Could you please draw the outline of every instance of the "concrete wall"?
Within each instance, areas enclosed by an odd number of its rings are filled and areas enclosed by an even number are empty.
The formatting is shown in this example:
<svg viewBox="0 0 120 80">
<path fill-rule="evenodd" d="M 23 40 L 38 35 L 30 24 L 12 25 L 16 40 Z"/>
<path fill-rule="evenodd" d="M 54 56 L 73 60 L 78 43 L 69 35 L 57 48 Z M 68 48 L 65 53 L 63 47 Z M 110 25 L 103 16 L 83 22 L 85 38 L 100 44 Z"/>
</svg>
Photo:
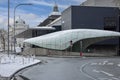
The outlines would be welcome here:
<svg viewBox="0 0 120 80">
<path fill-rule="evenodd" d="M 22 53 L 21 54 L 25 55 L 29 55 L 34 54 L 38 56 L 80 56 L 80 52 L 76 52 L 62 51 L 51 50 L 39 48 L 30 48 L 26 50 Z M 98 50 L 97 48 L 95 52 L 93 52 L 85 53 L 84 51 L 83 56 L 115 56 L 116 54 L 116 52 L 114 50 L 116 49 L 112 49 L 112 51 L 110 50 L 109 52 L 109 49 L 105 49 L 101 48 L 101 50 L 99 47 Z"/>
<path fill-rule="evenodd" d="M 25 55 L 29 55 L 33 54 L 38 55 L 44 55 L 42 56 L 47 55 L 47 53 L 48 53 L 46 49 L 36 48 L 28 48 L 24 50 L 21 54 Z"/>
<path fill-rule="evenodd" d="M 62 26 L 62 30 L 66 30 L 71 29 L 72 24 L 71 21 L 72 16 L 71 18 L 72 15 L 71 12 L 71 8 L 70 7 L 68 8 L 62 12 L 62 17 L 61 15 L 62 19 L 61 17 Z"/>
<path fill-rule="evenodd" d="M 119 7 L 120 3 L 120 0 L 88 0 L 84 2 L 80 5 L 83 6 L 97 6 L 110 7 Z"/>
<path fill-rule="evenodd" d="M 86 1 L 79 5 L 82 6 L 86 6 L 95 5 L 95 0 L 88 0 Z"/>
</svg>

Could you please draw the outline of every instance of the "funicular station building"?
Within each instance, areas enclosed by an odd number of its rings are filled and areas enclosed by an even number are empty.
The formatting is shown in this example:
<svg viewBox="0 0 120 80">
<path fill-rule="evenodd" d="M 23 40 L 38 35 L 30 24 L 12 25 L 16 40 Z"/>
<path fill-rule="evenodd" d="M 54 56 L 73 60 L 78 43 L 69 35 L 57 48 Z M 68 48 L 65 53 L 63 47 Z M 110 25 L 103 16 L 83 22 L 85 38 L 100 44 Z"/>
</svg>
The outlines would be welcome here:
<svg viewBox="0 0 120 80">
<path fill-rule="evenodd" d="M 19 38 L 23 37 L 30 38 L 31 38 L 47 34 L 58 31 L 74 29 L 91 29 L 106 30 L 118 32 L 120 32 L 120 27 L 119 29 L 120 23 L 120 11 L 118 7 L 106 7 L 88 6 L 71 6 L 66 9 L 61 13 L 58 11 L 58 7 L 59 6 L 55 5 L 53 11 L 50 16 L 37 26 L 37 27 L 29 29 L 15 36 Z M 110 55 L 120 55 L 120 40 L 118 36 L 117 38 L 113 39 L 111 39 L 103 41 L 93 44 L 86 48 L 83 52 L 86 53 L 90 54 L 94 53 Z M 72 50 L 70 47 L 63 51 L 65 51 L 80 52 L 80 43 L 79 41 L 75 43 L 74 43 L 72 47 Z M 39 52 L 36 54 L 40 54 L 47 55 L 47 50 L 49 49 L 44 49 L 42 53 L 39 53 L 41 48 L 39 47 L 38 49 L 38 46 L 32 45 L 31 48 L 34 48 L 36 52 Z M 33 50 L 31 49 L 30 49 L 28 50 Z"/>
</svg>

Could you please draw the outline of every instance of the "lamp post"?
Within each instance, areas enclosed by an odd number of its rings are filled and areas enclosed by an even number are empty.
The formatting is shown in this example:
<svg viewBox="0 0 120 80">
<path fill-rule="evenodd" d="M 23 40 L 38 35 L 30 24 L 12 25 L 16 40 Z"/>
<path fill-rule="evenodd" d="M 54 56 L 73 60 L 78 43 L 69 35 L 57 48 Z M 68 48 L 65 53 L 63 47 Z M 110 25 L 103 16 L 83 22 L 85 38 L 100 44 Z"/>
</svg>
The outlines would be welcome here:
<svg viewBox="0 0 120 80">
<path fill-rule="evenodd" d="M 10 0 L 8 0 L 8 48 L 7 53 L 8 51 L 8 57 L 9 55 L 9 24 L 11 23 L 9 23 L 10 11 Z"/>
<path fill-rule="evenodd" d="M 15 52 L 15 26 L 16 28 L 15 22 L 16 16 L 15 18 L 16 12 L 17 7 L 24 5 L 33 5 L 30 3 L 22 3 L 24 4 L 19 4 L 15 6 L 14 11 L 14 32 L 13 30 L 14 34 L 14 41 L 13 39 L 14 45 L 14 54 Z"/>
</svg>

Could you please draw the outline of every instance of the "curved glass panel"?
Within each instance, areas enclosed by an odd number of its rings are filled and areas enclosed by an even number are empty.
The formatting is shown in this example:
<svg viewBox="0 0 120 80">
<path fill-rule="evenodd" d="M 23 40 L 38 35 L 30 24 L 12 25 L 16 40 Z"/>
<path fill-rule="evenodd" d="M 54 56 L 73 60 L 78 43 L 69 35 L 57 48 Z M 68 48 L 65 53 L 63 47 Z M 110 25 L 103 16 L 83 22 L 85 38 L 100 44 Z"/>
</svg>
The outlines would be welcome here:
<svg viewBox="0 0 120 80">
<path fill-rule="evenodd" d="M 78 41 L 83 41 L 83 46 L 84 44 L 83 49 L 84 49 L 90 45 L 97 42 L 108 39 L 118 37 L 120 37 L 120 33 L 119 32 L 107 31 L 103 30 L 91 29 L 74 29 L 70 30 L 67 30 L 56 32 L 41 36 L 33 38 L 27 39 L 23 42 L 35 45 L 41 47 L 51 49 L 60 50 L 64 50 L 71 46 L 71 42 L 72 40 L 72 44 L 73 44 Z"/>
</svg>

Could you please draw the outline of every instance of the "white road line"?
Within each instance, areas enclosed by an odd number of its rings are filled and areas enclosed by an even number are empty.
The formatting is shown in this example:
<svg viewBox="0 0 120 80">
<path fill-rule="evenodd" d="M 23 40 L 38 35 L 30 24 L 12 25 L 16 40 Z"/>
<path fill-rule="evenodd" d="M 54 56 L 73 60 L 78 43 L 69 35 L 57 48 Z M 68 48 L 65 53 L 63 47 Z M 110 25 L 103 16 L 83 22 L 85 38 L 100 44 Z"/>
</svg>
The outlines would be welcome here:
<svg viewBox="0 0 120 80">
<path fill-rule="evenodd" d="M 97 63 L 91 63 L 91 65 L 97 65 Z"/>
<path fill-rule="evenodd" d="M 98 66 L 103 65 L 114 65 L 114 63 L 106 61 L 102 61 L 104 62 L 95 63 L 91 63 L 92 66 L 96 65 L 100 65 Z M 120 64 L 117 65 L 120 67 Z"/>
<path fill-rule="evenodd" d="M 99 71 L 111 77 L 114 76 L 114 75 L 104 71 Z"/>
<path fill-rule="evenodd" d="M 104 65 L 102 63 L 98 63 L 98 65 Z"/>
<path fill-rule="evenodd" d="M 100 71 L 99 71 L 95 69 L 94 68 L 93 72 L 100 73 Z"/>
<path fill-rule="evenodd" d="M 109 61 L 104 61 L 103 64 L 104 65 Z"/>
<path fill-rule="evenodd" d="M 107 65 L 114 65 L 114 63 L 107 63 Z"/>
<path fill-rule="evenodd" d="M 120 67 L 120 64 L 118 64 L 118 67 Z"/>
<path fill-rule="evenodd" d="M 104 71 L 99 71 L 95 69 L 94 68 L 93 72 L 100 73 L 100 72 L 106 74 L 108 76 L 112 77 L 112 78 L 107 79 L 109 78 L 97 78 L 100 80 L 114 80 L 112 79 L 116 80 L 120 80 L 119 78 L 113 77 L 114 76 L 113 74 L 108 73 Z"/>
<path fill-rule="evenodd" d="M 93 80 L 98 80 L 96 79 L 85 72 L 83 71 L 85 70 L 83 70 L 86 65 L 90 63 L 85 63 L 87 64 L 83 64 L 80 69 L 81 72 L 87 77 Z"/>
</svg>

